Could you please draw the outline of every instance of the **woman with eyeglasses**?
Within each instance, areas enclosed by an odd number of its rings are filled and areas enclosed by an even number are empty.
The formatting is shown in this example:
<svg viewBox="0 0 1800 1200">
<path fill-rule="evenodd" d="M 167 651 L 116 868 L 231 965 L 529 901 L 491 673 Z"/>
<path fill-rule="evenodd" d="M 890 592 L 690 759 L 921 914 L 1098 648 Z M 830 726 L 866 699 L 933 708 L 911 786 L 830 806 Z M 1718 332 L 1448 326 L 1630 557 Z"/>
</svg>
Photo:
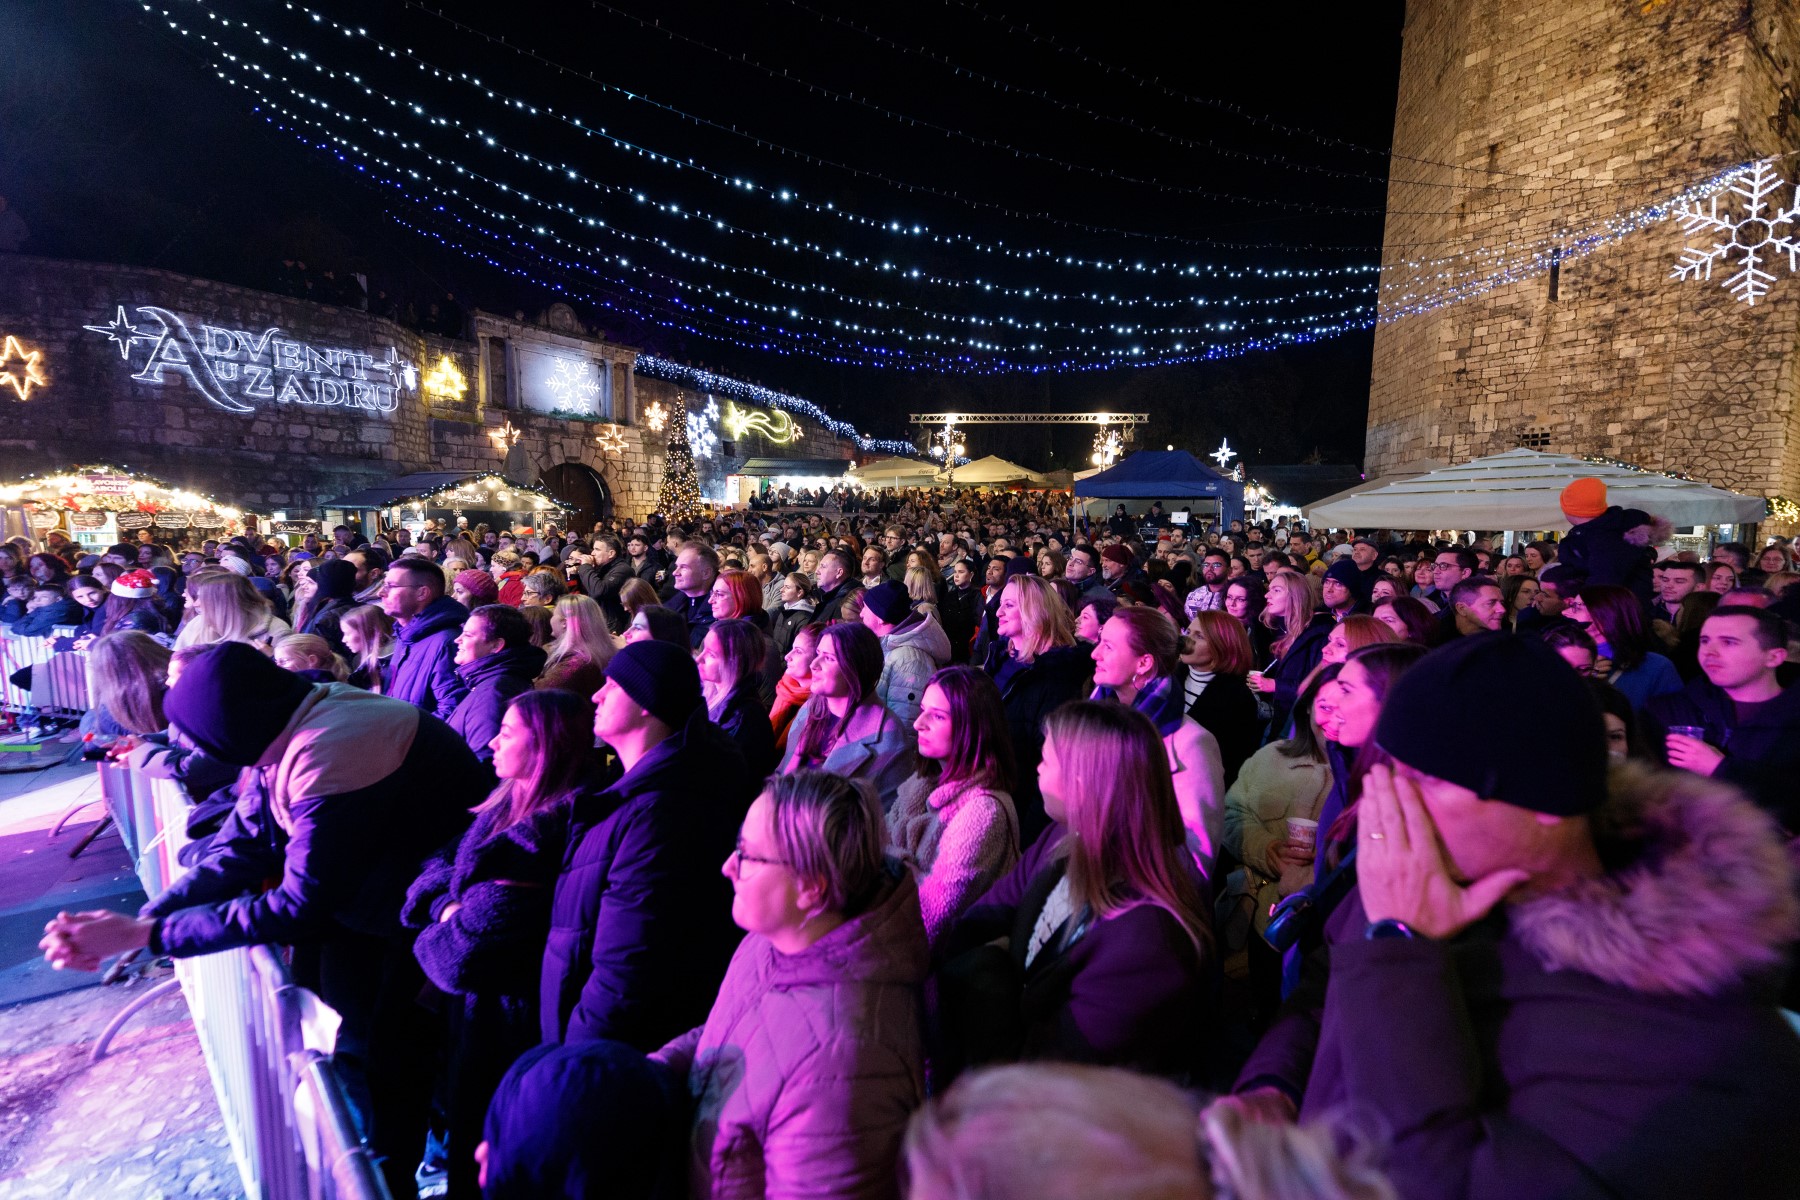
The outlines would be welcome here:
<svg viewBox="0 0 1800 1200">
<path fill-rule="evenodd" d="M 734 891 L 732 918 L 745 931 L 706 1023 L 655 1053 L 685 1090 L 695 1115 L 688 1132 L 688 1172 L 692 1195 L 739 1198 L 806 1196 L 818 1200 L 898 1197 L 897 1162 L 907 1121 L 925 1097 L 919 997 L 929 964 L 926 937 L 912 874 L 882 851 L 883 814 L 870 789 L 836 774 L 805 770 L 772 779 L 748 811 L 736 847 L 722 868 Z"/>
</svg>

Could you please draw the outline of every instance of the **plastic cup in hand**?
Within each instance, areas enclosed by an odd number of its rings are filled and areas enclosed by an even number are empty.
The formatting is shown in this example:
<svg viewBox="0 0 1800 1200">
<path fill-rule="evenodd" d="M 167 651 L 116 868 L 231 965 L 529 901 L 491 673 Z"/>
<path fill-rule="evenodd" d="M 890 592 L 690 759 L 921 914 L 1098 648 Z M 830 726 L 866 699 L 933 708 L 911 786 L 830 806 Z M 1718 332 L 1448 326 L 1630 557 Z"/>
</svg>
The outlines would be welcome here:
<svg viewBox="0 0 1800 1200">
<path fill-rule="evenodd" d="M 1705 727 L 1683 725 L 1668 726 L 1667 734 L 1690 737 L 1704 742 L 1706 735 Z"/>
<path fill-rule="evenodd" d="M 1312 820 L 1291 817 L 1286 820 L 1289 847 L 1294 852 L 1310 859 L 1315 854 L 1318 823 Z"/>
</svg>

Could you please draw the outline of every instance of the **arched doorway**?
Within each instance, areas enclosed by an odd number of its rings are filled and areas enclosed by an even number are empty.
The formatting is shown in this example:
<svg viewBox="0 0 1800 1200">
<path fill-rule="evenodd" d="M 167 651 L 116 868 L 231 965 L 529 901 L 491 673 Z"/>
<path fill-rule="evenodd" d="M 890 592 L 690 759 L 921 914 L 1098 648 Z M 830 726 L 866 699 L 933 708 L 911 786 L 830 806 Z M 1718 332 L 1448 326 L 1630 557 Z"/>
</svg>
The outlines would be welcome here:
<svg viewBox="0 0 1800 1200">
<path fill-rule="evenodd" d="M 564 463 L 543 471 L 539 483 L 570 508 L 567 520 L 569 529 L 586 535 L 598 521 L 610 518 L 613 510 L 612 498 L 603 477 L 591 468 L 578 463 Z"/>
</svg>

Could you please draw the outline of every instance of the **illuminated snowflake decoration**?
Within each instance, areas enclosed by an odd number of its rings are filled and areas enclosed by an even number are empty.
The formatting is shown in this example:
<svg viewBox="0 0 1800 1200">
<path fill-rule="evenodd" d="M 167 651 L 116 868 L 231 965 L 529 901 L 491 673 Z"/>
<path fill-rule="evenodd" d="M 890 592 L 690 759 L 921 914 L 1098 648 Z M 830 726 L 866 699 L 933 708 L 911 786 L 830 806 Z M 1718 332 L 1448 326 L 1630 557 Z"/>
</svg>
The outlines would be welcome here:
<svg viewBox="0 0 1800 1200">
<path fill-rule="evenodd" d="M 569 406 L 592 410 L 599 396 L 600 382 L 592 363 L 564 358 L 559 360 L 545 382 L 545 386 L 558 402 Z"/>
<path fill-rule="evenodd" d="M 616 424 L 609 423 L 601 427 L 601 432 L 597 434 L 595 439 L 603 453 L 610 454 L 617 454 L 625 451 L 627 444 L 622 427 Z"/>
<path fill-rule="evenodd" d="M 702 415 L 709 424 L 716 424 L 720 418 L 720 410 L 715 398 L 709 394 L 707 398 L 707 402 Z"/>
<path fill-rule="evenodd" d="M 1719 212 L 1719 196 L 1681 202 L 1673 214 L 1687 237 L 1710 236 L 1715 239 L 1707 249 L 1685 247 L 1671 278 L 1711 280 L 1714 264 L 1734 264 L 1740 268 L 1721 285 L 1749 306 L 1768 293 L 1777 276 L 1763 267 L 1785 254 L 1790 274 L 1800 269 L 1800 244 L 1794 237 L 1796 219 L 1800 219 L 1800 188 L 1796 192 L 1793 203 L 1785 210 L 1771 204 L 1770 197 L 1786 183 L 1771 169 L 1770 160 L 1761 160 L 1748 167 L 1732 184 L 1729 191 L 1740 197 L 1741 217 L 1735 220 Z"/>
<path fill-rule="evenodd" d="M 660 433 L 665 430 L 669 417 L 669 413 L 666 407 L 659 401 L 653 401 L 644 412 L 644 418 L 646 423 L 653 432 Z"/>
<path fill-rule="evenodd" d="M 712 458 L 717 449 L 719 440 L 710 422 L 704 413 L 697 414 L 690 412 L 686 414 L 686 429 L 691 449 L 695 458 Z"/>
</svg>

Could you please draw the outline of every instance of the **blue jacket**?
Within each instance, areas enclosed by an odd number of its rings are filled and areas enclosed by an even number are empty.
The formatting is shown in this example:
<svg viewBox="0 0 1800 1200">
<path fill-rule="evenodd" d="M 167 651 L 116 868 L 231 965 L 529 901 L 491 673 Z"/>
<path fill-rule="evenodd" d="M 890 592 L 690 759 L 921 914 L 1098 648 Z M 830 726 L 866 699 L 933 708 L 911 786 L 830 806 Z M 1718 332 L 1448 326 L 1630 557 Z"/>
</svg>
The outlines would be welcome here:
<svg viewBox="0 0 1800 1200">
<path fill-rule="evenodd" d="M 399 934 L 402 900 L 426 858 L 461 835 L 472 807 L 483 799 L 481 771 L 462 740 L 441 721 L 391 700 L 338 684 L 315 687 L 277 745 L 275 765 L 246 768 L 239 777 L 237 803 L 199 866 L 143 908 L 142 915 L 162 918 L 151 938 L 155 951 L 185 957 L 249 944 L 285 944 L 329 939 L 339 927 L 379 938 Z"/>
<path fill-rule="evenodd" d="M 570 846 L 553 892 L 550 933 L 542 962 L 540 1017 L 544 1040 L 575 1042 L 610 1038 L 649 1052 L 705 1021 L 740 935 L 730 916 L 733 890 L 720 871 L 761 781 L 751 777 L 734 742 L 698 710 L 684 729 L 662 742 L 609 787 L 577 796 L 571 820 Z"/>
<path fill-rule="evenodd" d="M 383 690 L 385 694 L 416 705 L 426 712 L 446 718 L 453 713 L 467 692 L 467 686 L 458 678 L 454 664 L 455 640 L 469 614 L 462 604 L 445 595 L 435 600 L 397 631 Z"/>
<path fill-rule="evenodd" d="M 27 613 L 12 625 L 12 632 L 18 636 L 48 637 L 56 625 L 80 626 L 89 612 L 73 599 L 65 597 L 38 609 Z"/>
<path fill-rule="evenodd" d="M 533 682 L 542 671 L 546 660 L 545 651 L 529 644 L 516 649 L 504 649 L 456 669 L 456 676 L 467 692 L 447 719 L 452 729 L 462 736 L 480 762 L 490 765 L 494 756 L 489 744 L 499 730 L 507 706 L 513 698 L 533 688 Z M 490 772 L 487 782 L 494 783 Z"/>
</svg>

